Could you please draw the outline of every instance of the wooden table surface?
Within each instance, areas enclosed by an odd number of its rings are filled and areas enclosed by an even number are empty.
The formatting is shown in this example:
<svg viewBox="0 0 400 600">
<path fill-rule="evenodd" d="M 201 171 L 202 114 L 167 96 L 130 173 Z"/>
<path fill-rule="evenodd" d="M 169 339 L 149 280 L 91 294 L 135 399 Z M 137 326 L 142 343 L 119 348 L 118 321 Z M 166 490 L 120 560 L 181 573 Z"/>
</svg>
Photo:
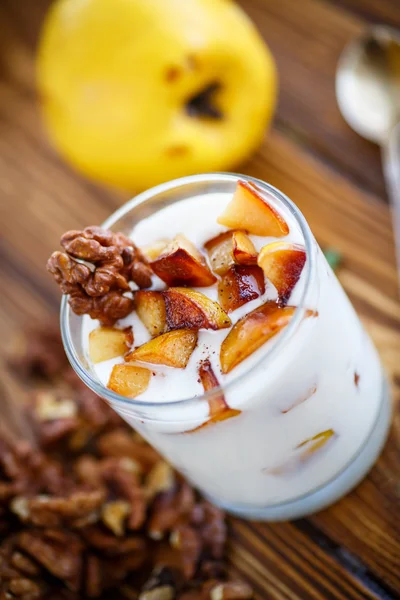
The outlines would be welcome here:
<svg viewBox="0 0 400 600">
<path fill-rule="evenodd" d="M 301 207 L 321 245 L 335 247 L 344 254 L 344 264 L 338 276 L 379 349 L 391 380 L 395 407 L 390 439 L 378 463 L 360 487 L 334 506 L 310 518 L 286 524 L 254 524 L 233 519 L 230 556 L 235 569 L 253 583 L 259 599 L 294 600 L 321 599 L 400 598 L 400 314 L 390 216 L 385 195 L 378 148 L 355 135 L 342 120 L 335 102 L 333 75 L 342 46 L 368 22 L 386 22 L 400 28 L 400 0 L 240 0 L 272 48 L 280 71 L 281 93 L 275 123 L 259 152 L 241 170 L 278 186 Z M 1 284 L 0 323 L 1 393 L 8 394 L 19 392 L 19 383 L 7 371 L 4 360 L 12 337 L 29 319 L 43 320 L 58 309 L 59 293 L 43 267 L 50 251 L 57 246 L 61 232 L 104 220 L 126 197 L 85 181 L 61 161 L 47 143 L 41 125 L 34 90 L 34 53 L 39 27 L 50 0 L 0 0 L 0 278 Z"/>
</svg>

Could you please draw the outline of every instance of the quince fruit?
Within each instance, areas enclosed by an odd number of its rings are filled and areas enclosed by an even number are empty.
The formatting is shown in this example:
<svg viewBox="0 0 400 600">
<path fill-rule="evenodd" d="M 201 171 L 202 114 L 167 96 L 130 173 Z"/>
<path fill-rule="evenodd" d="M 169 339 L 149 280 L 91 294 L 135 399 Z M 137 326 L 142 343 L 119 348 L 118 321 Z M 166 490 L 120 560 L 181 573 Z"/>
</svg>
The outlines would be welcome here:
<svg viewBox="0 0 400 600">
<path fill-rule="evenodd" d="M 37 63 L 38 83 L 46 123 L 52 141 L 64 157 L 81 172 L 99 181 L 130 190 L 139 190 L 176 177 L 200 172 L 228 170 L 247 158 L 260 143 L 273 112 L 276 98 L 276 70 L 271 54 L 250 20 L 232 0 L 56 0 L 47 17 L 42 34 Z"/>
</svg>

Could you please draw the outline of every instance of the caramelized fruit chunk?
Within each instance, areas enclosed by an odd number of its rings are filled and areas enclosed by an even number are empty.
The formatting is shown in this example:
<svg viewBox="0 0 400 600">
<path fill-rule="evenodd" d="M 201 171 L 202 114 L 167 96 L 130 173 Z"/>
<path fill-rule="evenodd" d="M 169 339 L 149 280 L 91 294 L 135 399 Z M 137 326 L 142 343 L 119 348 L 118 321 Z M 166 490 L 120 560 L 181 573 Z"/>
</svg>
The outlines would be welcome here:
<svg viewBox="0 0 400 600">
<path fill-rule="evenodd" d="M 220 391 L 208 399 L 209 405 L 209 419 L 199 426 L 194 429 L 187 432 L 188 433 L 192 433 L 201 429 L 207 426 L 239 415 L 241 411 L 229 407 L 227 403 L 223 392 L 220 389 Z M 220 386 L 212 367 L 210 360 L 206 359 L 201 362 L 199 368 L 199 376 L 205 392 L 208 392 Z"/>
<path fill-rule="evenodd" d="M 290 321 L 295 311 L 295 307 L 281 307 L 273 301 L 269 301 L 246 315 L 237 322 L 222 343 L 220 353 L 221 365 L 223 373 L 228 373 L 236 366 L 271 338 L 280 332 Z"/>
<path fill-rule="evenodd" d="M 268 236 L 281 237 L 286 236 L 289 232 L 289 228 L 286 222 L 277 210 L 264 199 L 263 191 L 253 183 L 239 180 L 233 198 L 218 219 L 218 223 L 227 227 L 232 228 L 244 229 L 251 234 L 262 236 Z"/>
<path fill-rule="evenodd" d="M 301 449 L 300 460 L 303 462 L 307 460 L 318 451 L 326 445 L 329 440 L 336 436 L 334 429 L 328 429 L 317 434 L 311 438 L 307 439 L 297 446 L 297 449 Z"/>
<path fill-rule="evenodd" d="M 137 348 L 128 354 L 125 359 L 127 361 L 140 361 L 164 365 L 177 368 L 185 368 L 196 345 L 198 335 L 196 331 L 180 329 L 181 330 L 172 331 L 159 336 Z"/>
<path fill-rule="evenodd" d="M 295 472 L 299 468 L 310 460 L 316 453 L 324 448 L 329 441 L 331 441 L 337 437 L 336 432 L 332 429 L 328 429 L 317 434 L 298 445 L 294 450 L 292 455 L 284 462 L 277 466 L 264 468 L 263 472 L 273 475 L 283 475 Z"/>
<path fill-rule="evenodd" d="M 168 285 L 173 286 L 185 285 L 199 287 L 206 287 L 215 283 L 216 279 L 209 269 L 203 256 L 195 246 L 184 235 L 178 235 L 151 264 L 154 273 Z"/>
<path fill-rule="evenodd" d="M 166 315 L 165 302 L 161 292 L 144 290 L 140 290 L 135 293 L 134 300 L 134 307 L 139 317 L 151 335 L 156 336 L 163 333 L 166 329 Z"/>
<path fill-rule="evenodd" d="M 96 364 L 125 354 L 133 342 L 132 328 L 128 328 L 124 330 L 117 329 L 112 327 L 99 327 L 99 328 L 92 330 L 89 335 L 89 356 L 92 362 Z"/>
<path fill-rule="evenodd" d="M 204 246 L 207 251 L 212 271 L 218 275 L 224 275 L 233 263 L 240 264 L 244 264 L 248 265 L 257 263 L 257 252 L 251 240 L 245 232 L 240 230 L 234 231 L 231 230 L 220 234 L 206 242 Z"/>
<path fill-rule="evenodd" d="M 231 312 L 248 302 L 257 298 L 265 292 L 265 279 L 262 269 L 256 265 L 232 265 L 219 282 L 218 287 L 218 295 L 220 304 L 225 311 Z"/>
<path fill-rule="evenodd" d="M 231 321 L 229 317 L 226 313 L 219 305 L 200 292 L 185 288 L 176 287 L 178 288 L 171 288 L 162 293 L 165 301 L 167 326 L 169 330 L 180 329 L 211 329 L 215 330 L 230 327 Z"/>
<path fill-rule="evenodd" d="M 233 245 L 232 241 L 233 231 L 226 231 L 207 241 L 204 246 L 207 251 L 212 270 L 212 271 L 218 275 L 223 275 L 234 262 L 233 255 Z"/>
<path fill-rule="evenodd" d="M 274 242 L 263 247 L 260 252 L 258 258 L 258 264 L 263 270 L 265 275 L 277 289 L 281 303 L 287 302 L 293 289 L 300 277 L 306 260 L 306 253 L 304 247 L 296 244 L 292 244 L 285 242 Z"/>
<path fill-rule="evenodd" d="M 207 392 L 219 387 L 219 382 L 212 368 L 210 360 L 206 359 L 201 362 L 199 368 L 199 376 L 205 392 Z M 229 408 L 226 402 L 223 392 L 221 392 L 209 400 L 209 413 L 210 417 L 214 417 Z"/>
<path fill-rule="evenodd" d="M 108 384 L 108 388 L 121 395 L 130 398 L 134 398 L 144 392 L 147 388 L 150 382 L 151 375 L 151 371 L 142 367 L 123 364 L 114 365 Z"/>
<path fill-rule="evenodd" d="M 163 238 L 152 243 L 146 246 L 140 248 L 141 251 L 149 261 L 155 261 L 171 242 L 171 240 L 167 238 Z"/>
<path fill-rule="evenodd" d="M 233 256 L 235 263 L 242 265 L 253 265 L 257 264 L 257 258 L 258 254 L 255 248 L 253 243 L 249 237 L 245 232 L 241 231 L 234 231 L 232 237 L 232 250 Z"/>
</svg>

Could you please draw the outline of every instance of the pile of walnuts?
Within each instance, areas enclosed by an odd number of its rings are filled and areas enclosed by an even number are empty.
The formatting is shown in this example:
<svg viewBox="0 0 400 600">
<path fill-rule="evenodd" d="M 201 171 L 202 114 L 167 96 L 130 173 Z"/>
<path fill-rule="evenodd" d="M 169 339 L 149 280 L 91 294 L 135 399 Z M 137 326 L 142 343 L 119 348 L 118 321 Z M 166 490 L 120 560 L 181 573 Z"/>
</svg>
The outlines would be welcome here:
<svg viewBox="0 0 400 600">
<path fill-rule="evenodd" d="M 66 363 L 58 332 L 48 328 L 40 332 L 30 332 L 23 341 L 13 365 L 19 373 L 24 372 L 30 385 L 35 381 L 33 396 L 25 410 L 27 419 L 35 434 L 36 448 L 26 442 L 0 438 L 0 600 L 17 598 L 22 600 L 41 599 L 72 600 L 86 598 L 107 598 L 133 600 L 244 600 L 254 597 L 247 583 L 230 579 L 223 558 L 227 532 L 224 514 L 199 496 L 139 435 L 134 432 L 101 400 L 82 385 Z"/>
</svg>

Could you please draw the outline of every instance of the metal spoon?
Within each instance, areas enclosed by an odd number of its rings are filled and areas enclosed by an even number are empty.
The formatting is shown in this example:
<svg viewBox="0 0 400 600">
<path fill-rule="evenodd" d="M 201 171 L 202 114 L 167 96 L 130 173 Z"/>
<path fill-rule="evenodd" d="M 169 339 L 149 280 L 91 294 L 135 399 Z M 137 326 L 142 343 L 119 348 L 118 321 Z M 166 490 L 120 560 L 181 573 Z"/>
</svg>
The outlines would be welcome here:
<svg viewBox="0 0 400 600">
<path fill-rule="evenodd" d="M 392 28 L 381 26 L 374 26 L 366 30 L 361 36 L 350 43 L 343 52 L 338 65 L 336 77 L 336 94 L 339 107 L 344 118 L 350 126 L 361 136 L 380 145 L 387 190 L 392 210 L 397 264 L 400 279 L 400 32 Z"/>
</svg>

